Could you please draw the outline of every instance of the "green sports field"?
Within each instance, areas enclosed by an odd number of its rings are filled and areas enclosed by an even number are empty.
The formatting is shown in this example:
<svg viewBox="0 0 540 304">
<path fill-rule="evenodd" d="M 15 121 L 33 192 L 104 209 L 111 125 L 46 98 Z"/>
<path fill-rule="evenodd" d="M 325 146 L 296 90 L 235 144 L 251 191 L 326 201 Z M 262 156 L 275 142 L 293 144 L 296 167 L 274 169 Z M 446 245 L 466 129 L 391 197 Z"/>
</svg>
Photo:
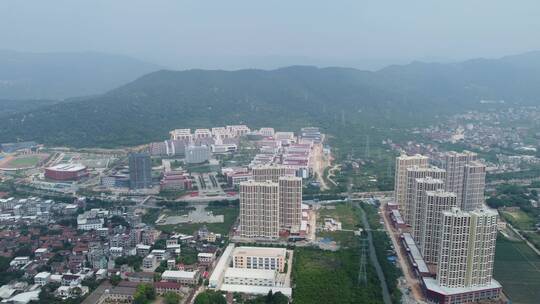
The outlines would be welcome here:
<svg viewBox="0 0 540 304">
<path fill-rule="evenodd" d="M 503 286 L 504 293 L 511 299 L 513 304 L 533 304 L 540 303 L 540 257 L 523 242 L 518 242 L 510 241 L 500 236 L 497 241 L 494 276 Z"/>
</svg>

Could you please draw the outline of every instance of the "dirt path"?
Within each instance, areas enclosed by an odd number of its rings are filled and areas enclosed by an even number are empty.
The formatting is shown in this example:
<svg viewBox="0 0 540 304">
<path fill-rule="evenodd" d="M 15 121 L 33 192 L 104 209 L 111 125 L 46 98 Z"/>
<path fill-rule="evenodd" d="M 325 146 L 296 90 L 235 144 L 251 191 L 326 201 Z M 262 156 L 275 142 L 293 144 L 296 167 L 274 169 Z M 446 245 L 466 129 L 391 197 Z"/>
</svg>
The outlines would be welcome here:
<svg viewBox="0 0 540 304">
<path fill-rule="evenodd" d="M 399 237 L 399 233 L 391 226 L 390 220 L 387 214 L 384 209 L 385 204 L 382 204 L 380 210 L 383 216 L 383 219 L 386 230 L 389 232 L 394 247 L 396 251 L 399 263 L 408 286 L 410 287 L 412 296 L 413 296 L 417 303 L 424 303 L 424 298 L 422 290 L 419 282 L 414 275 L 412 270 L 409 266 L 407 259 L 406 254 L 403 249 L 398 242 Z"/>
<path fill-rule="evenodd" d="M 312 160 L 312 166 L 313 170 L 317 177 L 317 181 L 319 182 L 321 190 L 328 190 L 329 188 L 324 178 L 323 179 L 325 168 L 330 166 L 330 161 L 331 163 L 330 157 L 326 157 L 324 154 L 322 142 L 314 145 L 313 149 Z"/>
</svg>

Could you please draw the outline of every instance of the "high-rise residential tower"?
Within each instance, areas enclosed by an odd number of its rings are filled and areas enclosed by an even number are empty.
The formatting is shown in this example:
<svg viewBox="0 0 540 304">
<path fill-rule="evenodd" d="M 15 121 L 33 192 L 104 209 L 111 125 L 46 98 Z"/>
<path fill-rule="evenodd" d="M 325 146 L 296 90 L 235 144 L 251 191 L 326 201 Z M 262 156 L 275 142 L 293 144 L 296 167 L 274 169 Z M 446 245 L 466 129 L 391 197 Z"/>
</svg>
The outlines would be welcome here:
<svg viewBox="0 0 540 304">
<path fill-rule="evenodd" d="M 406 199 L 403 205 L 402 210 L 402 216 L 404 220 L 407 224 L 412 225 L 413 223 L 413 215 L 417 197 L 414 191 L 414 183 L 416 179 L 421 178 L 429 177 L 440 180 L 444 181 L 446 176 L 445 170 L 433 166 L 425 167 L 412 166 L 406 169 L 406 186 L 405 193 Z"/>
<path fill-rule="evenodd" d="M 302 200 L 302 178 L 291 176 L 281 176 L 278 181 L 279 187 L 279 195 L 280 217 L 280 227 L 286 229 L 290 229 L 291 232 L 298 232 L 300 229 L 302 217 L 302 212 L 301 208 Z"/>
<path fill-rule="evenodd" d="M 478 161 L 472 161 L 464 166 L 463 189 L 461 203 L 461 209 L 467 211 L 478 209 L 483 207 L 485 201 L 484 194 L 485 188 L 486 166 L 482 163 Z"/>
<path fill-rule="evenodd" d="M 457 196 L 458 204 L 459 207 L 462 207 L 464 178 L 465 166 L 471 162 L 477 160 L 477 154 L 473 152 L 465 151 L 461 153 L 451 151 L 443 154 L 442 161 L 442 168 L 446 170 L 447 174 L 446 183 L 445 189 L 450 192 L 454 192 Z"/>
<path fill-rule="evenodd" d="M 453 193 L 439 189 L 435 191 L 427 191 L 424 196 L 425 200 L 423 204 L 424 211 L 422 213 L 420 232 L 420 249 L 426 263 L 434 264 L 438 262 L 439 250 L 441 239 L 442 212 L 452 210 L 450 209 L 457 206 L 457 196 Z"/>
<path fill-rule="evenodd" d="M 462 211 L 458 208 L 453 208 L 449 211 L 442 212 L 442 220 L 441 239 L 438 262 L 437 281 L 441 287 L 459 288 L 466 287 L 480 287 L 492 284 L 493 265 L 495 250 L 495 245 L 497 234 L 497 212 L 489 209 L 480 209 L 468 212 Z"/>
<path fill-rule="evenodd" d="M 296 170 L 291 167 L 282 165 L 278 165 L 272 164 L 274 165 L 262 165 L 254 166 L 252 169 L 253 180 L 262 182 L 265 181 L 271 181 L 277 183 L 280 177 L 287 176 L 296 176 Z"/>
<path fill-rule="evenodd" d="M 413 238 L 418 246 L 422 246 L 422 235 L 424 232 L 423 228 L 424 228 L 423 222 L 425 215 L 425 207 L 428 202 L 427 199 L 427 192 L 430 191 L 442 190 L 444 186 L 444 181 L 440 179 L 433 178 L 429 176 L 422 178 L 418 178 L 413 181 L 412 188 L 411 220 L 410 222 L 412 230 L 412 234 Z"/>
<path fill-rule="evenodd" d="M 469 254 L 466 281 L 467 286 L 485 286 L 491 283 L 493 272 L 494 259 L 497 234 L 497 226 L 498 214 L 495 210 L 483 208 L 474 210 L 470 212 L 471 216 L 470 241 L 468 249 Z"/>
<path fill-rule="evenodd" d="M 398 204 L 400 212 L 403 214 L 404 212 L 406 202 L 407 178 L 407 168 L 415 166 L 420 168 L 427 167 L 429 163 L 429 158 L 425 156 L 417 154 L 413 156 L 403 155 L 396 158 L 395 169 L 394 201 Z"/>
<path fill-rule="evenodd" d="M 149 153 L 130 153 L 128 163 L 129 163 L 130 183 L 130 189 L 139 189 L 150 188 L 152 187 L 151 164 L 151 159 Z"/>
<path fill-rule="evenodd" d="M 465 287 L 467 268 L 468 254 L 468 250 L 470 233 L 471 217 L 469 213 L 462 211 L 458 208 L 453 208 L 449 211 L 444 211 L 442 215 L 441 240 L 438 262 L 437 281 L 440 286 L 454 288 Z"/>
<path fill-rule="evenodd" d="M 277 239 L 279 236 L 280 221 L 279 190 L 279 184 L 274 182 L 268 181 L 259 182 L 255 181 L 240 182 L 240 234 L 242 237 L 258 239 Z"/>
</svg>

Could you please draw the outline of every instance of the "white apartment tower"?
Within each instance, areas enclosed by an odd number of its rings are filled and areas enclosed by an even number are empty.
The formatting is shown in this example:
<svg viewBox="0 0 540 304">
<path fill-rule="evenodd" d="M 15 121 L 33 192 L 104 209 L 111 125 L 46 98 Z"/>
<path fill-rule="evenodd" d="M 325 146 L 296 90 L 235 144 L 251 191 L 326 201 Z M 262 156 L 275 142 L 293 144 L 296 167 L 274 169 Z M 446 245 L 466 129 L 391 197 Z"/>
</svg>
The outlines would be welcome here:
<svg viewBox="0 0 540 304">
<path fill-rule="evenodd" d="M 407 178 L 407 169 L 414 166 L 419 167 L 427 167 L 429 163 L 429 158 L 425 156 L 417 154 L 413 156 L 403 155 L 396 158 L 395 169 L 394 201 L 398 204 L 401 213 L 403 214 L 406 202 Z"/>
<path fill-rule="evenodd" d="M 240 182 L 240 233 L 242 237 L 261 239 L 275 239 L 279 237 L 279 226 L 280 222 L 279 209 L 279 184 L 274 182 L 268 181 L 259 182 L 255 181 Z"/>
<path fill-rule="evenodd" d="M 301 207 L 302 201 L 302 178 L 291 176 L 281 176 L 278 181 L 279 187 L 279 195 L 280 217 L 280 228 L 290 229 L 291 232 L 297 232 L 300 230 L 302 215 Z"/>
<path fill-rule="evenodd" d="M 445 287 L 457 288 L 462 287 L 480 287 L 489 285 L 492 281 L 493 264 L 495 251 L 495 245 L 497 234 L 497 212 L 489 209 L 480 209 L 468 212 L 462 211 L 458 208 L 453 208 L 449 211 L 442 212 L 442 220 L 441 239 L 438 262 L 437 281 L 440 286 Z"/>
<path fill-rule="evenodd" d="M 498 214 L 495 210 L 483 208 L 475 210 L 470 212 L 471 216 L 471 226 L 468 263 L 466 282 L 467 286 L 485 286 L 491 283 L 493 273 L 493 269 L 495 250 L 497 235 L 497 224 Z"/>
<path fill-rule="evenodd" d="M 416 199 L 413 187 L 416 179 L 420 178 L 431 177 L 435 179 L 445 180 L 446 174 L 445 170 L 433 166 L 425 167 L 413 166 L 406 169 L 406 184 L 405 195 L 406 199 L 403 205 L 402 210 L 402 216 L 404 220 L 407 224 L 412 225 L 413 221 L 413 217 L 414 207 L 416 203 L 415 199 Z"/>
<path fill-rule="evenodd" d="M 411 216 L 412 235 L 416 243 L 420 247 L 422 244 L 422 235 L 424 231 L 423 221 L 424 217 L 425 207 L 427 203 L 427 191 L 434 191 L 443 189 L 444 185 L 444 181 L 440 179 L 433 178 L 429 176 L 422 178 L 418 178 L 414 180 L 412 185 Z"/>
<path fill-rule="evenodd" d="M 296 176 L 296 170 L 292 167 L 281 165 L 259 165 L 253 167 L 252 170 L 253 180 L 261 182 L 267 181 L 271 181 L 275 183 L 278 183 L 280 177 L 287 176 Z"/>
<path fill-rule="evenodd" d="M 458 206 L 462 208 L 463 192 L 464 178 L 465 166 L 471 162 L 477 160 L 477 154 L 473 152 L 465 151 L 461 153 L 452 151 L 444 153 L 442 160 L 442 167 L 446 170 L 447 174 L 446 183 L 445 189 L 450 192 L 454 192 L 457 196 L 458 202 Z"/>
<path fill-rule="evenodd" d="M 424 210 L 422 214 L 420 233 L 420 249 L 426 263 L 435 264 L 438 262 L 439 249 L 441 238 L 442 212 L 452 210 L 450 209 L 457 206 L 457 198 L 455 193 L 445 191 L 441 189 L 434 191 L 427 191 L 425 194 L 425 201 L 423 205 Z"/>
<path fill-rule="evenodd" d="M 463 190 L 461 204 L 461 209 L 466 211 L 470 211 L 482 208 L 485 200 L 484 195 L 485 188 L 486 166 L 478 161 L 472 161 L 465 165 L 464 169 L 463 186 Z"/>
<path fill-rule="evenodd" d="M 470 231 L 471 217 L 469 213 L 461 211 L 459 208 L 453 208 L 449 211 L 444 211 L 442 215 L 441 240 L 438 262 L 437 281 L 440 286 L 455 288 L 460 287 L 465 287 L 466 279 L 468 255 L 468 250 Z"/>
</svg>

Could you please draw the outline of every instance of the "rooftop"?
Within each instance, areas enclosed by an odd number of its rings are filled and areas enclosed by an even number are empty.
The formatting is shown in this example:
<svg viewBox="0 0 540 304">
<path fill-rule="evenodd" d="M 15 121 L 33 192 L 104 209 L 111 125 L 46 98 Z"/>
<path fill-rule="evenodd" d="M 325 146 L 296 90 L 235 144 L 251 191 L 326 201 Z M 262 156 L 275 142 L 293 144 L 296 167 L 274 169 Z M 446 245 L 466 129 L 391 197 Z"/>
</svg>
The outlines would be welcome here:
<svg viewBox="0 0 540 304">
<path fill-rule="evenodd" d="M 50 170 L 62 171 L 75 172 L 80 171 L 86 169 L 86 166 L 85 166 L 81 164 L 59 164 L 47 168 L 45 169 Z"/>
<path fill-rule="evenodd" d="M 162 274 L 162 278 L 166 279 L 167 278 L 189 279 L 194 279 L 197 273 L 196 271 L 191 272 L 189 271 L 179 271 L 167 270 Z"/>
<path fill-rule="evenodd" d="M 257 269 L 239 268 L 228 268 L 225 272 L 225 277 L 236 277 L 256 279 L 261 279 L 274 280 L 276 276 L 276 271 L 274 270 Z"/>
<path fill-rule="evenodd" d="M 240 255 L 261 256 L 285 256 L 286 254 L 286 249 L 284 248 L 262 247 L 257 247 L 241 246 L 243 247 L 238 247 L 234 249 L 233 255 Z"/>
</svg>

